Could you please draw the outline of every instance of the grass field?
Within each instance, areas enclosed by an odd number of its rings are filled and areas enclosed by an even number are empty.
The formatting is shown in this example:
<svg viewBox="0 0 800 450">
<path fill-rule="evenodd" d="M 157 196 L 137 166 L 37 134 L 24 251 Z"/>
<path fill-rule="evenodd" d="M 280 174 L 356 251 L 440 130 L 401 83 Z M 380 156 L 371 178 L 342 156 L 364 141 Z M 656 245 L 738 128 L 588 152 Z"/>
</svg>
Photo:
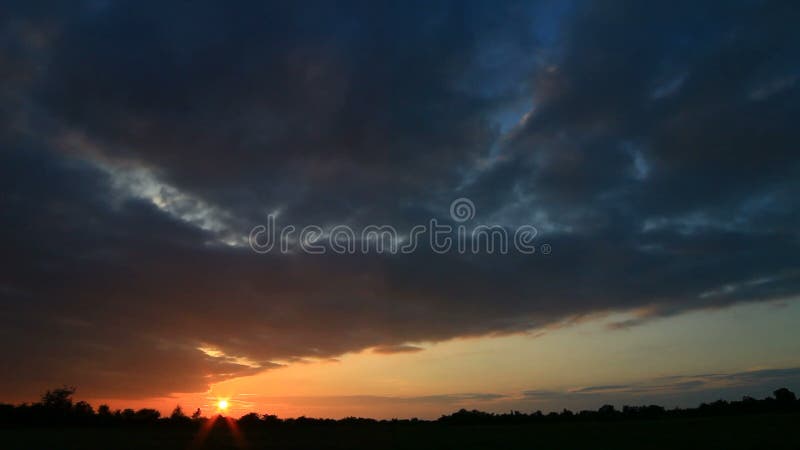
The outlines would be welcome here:
<svg viewBox="0 0 800 450">
<path fill-rule="evenodd" d="M 186 449 L 195 448 L 218 449 L 431 449 L 638 449 L 800 449 L 800 414 L 788 414 L 763 414 L 746 416 L 588 422 L 468 426 L 428 423 L 397 425 L 390 424 L 356 425 L 262 427 L 239 430 L 238 436 L 226 427 L 216 427 L 200 442 L 197 429 L 155 426 L 91 428 L 0 428 L 0 449 Z"/>
</svg>

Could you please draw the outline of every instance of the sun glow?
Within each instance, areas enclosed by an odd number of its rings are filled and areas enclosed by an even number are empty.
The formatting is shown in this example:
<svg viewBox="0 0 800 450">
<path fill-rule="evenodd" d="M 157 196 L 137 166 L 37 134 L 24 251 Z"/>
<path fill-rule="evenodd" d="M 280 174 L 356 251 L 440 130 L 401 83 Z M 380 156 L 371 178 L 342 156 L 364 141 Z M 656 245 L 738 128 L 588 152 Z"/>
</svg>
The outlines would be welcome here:
<svg viewBox="0 0 800 450">
<path fill-rule="evenodd" d="M 216 404 L 218 412 L 226 412 L 229 407 L 229 403 L 227 399 L 219 399 Z"/>
</svg>

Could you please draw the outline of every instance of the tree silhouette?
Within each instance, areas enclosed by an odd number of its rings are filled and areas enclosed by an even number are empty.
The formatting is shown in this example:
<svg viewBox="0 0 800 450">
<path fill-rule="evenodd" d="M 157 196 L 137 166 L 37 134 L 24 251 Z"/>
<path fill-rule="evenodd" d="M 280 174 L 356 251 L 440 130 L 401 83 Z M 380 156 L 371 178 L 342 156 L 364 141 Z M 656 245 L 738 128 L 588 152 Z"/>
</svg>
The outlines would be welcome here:
<svg viewBox="0 0 800 450">
<path fill-rule="evenodd" d="M 786 404 L 791 404 L 797 400 L 795 394 L 787 388 L 781 388 L 774 391 L 773 394 L 775 398 L 779 403 Z"/>
<path fill-rule="evenodd" d="M 180 405 L 177 405 L 173 410 L 170 416 L 170 419 L 175 420 L 180 420 L 188 418 L 184 413 Z"/>
<path fill-rule="evenodd" d="M 90 417 L 94 415 L 94 410 L 92 406 L 88 403 L 84 401 L 79 401 L 73 406 L 73 410 L 74 414 L 80 418 L 83 417 Z"/>
<path fill-rule="evenodd" d="M 42 396 L 41 402 L 44 407 L 51 410 L 60 411 L 69 411 L 72 407 L 72 396 L 77 390 L 73 387 L 64 386 L 64 387 L 46 391 Z"/>
<path fill-rule="evenodd" d="M 105 404 L 101 404 L 98 408 L 97 413 L 99 416 L 104 417 L 110 417 L 112 414 L 109 406 Z"/>
<path fill-rule="evenodd" d="M 546 415 L 539 411 L 527 413 L 514 410 L 503 414 L 463 409 L 449 415 L 443 415 L 437 421 L 403 420 L 394 419 L 390 421 L 351 417 L 337 420 L 302 417 L 291 419 L 282 419 L 274 415 L 250 413 L 243 416 L 237 421 L 246 428 L 295 426 L 342 425 L 364 426 L 389 422 L 393 424 L 434 423 L 459 425 L 506 424 L 521 424 L 559 422 L 643 420 L 660 420 L 672 418 L 726 416 L 771 413 L 769 414 L 800 413 L 800 402 L 792 391 L 781 387 L 773 392 L 774 396 L 759 400 L 745 395 L 740 401 L 718 401 L 702 404 L 695 408 L 676 409 L 667 410 L 661 406 L 651 405 L 634 406 L 624 405 L 620 411 L 611 405 L 604 405 L 596 410 L 550 412 Z M 84 401 L 73 402 L 74 388 L 65 386 L 45 392 L 39 403 L 18 405 L 0 404 L 0 426 L 19 424 L 50 426 L 75 425 L 101 425 L 106 426 L 125 425 L 148 426 L 157 424 L 162 425 L 200 426 L 208 420 L 201 417 L 201 411 L 198 407 L 189 418 L 178 404 L 168 417 L 162 418 L 158 410 L 145 408 L 137 411 L 130 409 L 112 411 L 108 405 L 100 405 L 96 412 L 90 404 Z"/>
</svg>

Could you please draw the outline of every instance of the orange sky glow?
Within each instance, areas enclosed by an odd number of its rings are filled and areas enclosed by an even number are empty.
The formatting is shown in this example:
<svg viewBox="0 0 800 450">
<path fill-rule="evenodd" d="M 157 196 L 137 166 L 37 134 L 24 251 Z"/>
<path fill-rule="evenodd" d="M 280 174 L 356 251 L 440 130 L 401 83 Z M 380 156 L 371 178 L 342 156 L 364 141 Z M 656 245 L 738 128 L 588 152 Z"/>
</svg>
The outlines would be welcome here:
<svg viewBox="0 0 800 450">
<path fill-rule="evenodd" d="M 625 315 L 612 315 L 554 329 L 542 334 L 524 334 L 487 338 L 469 338 L 422 345 L 422 351 L 384 355 L 373 350 L 347 354 L 334 360 L 312 361 L 288 364 L 284 367 L 213 384 L 208 392 L 176 394 L 167 397 L 134 399 L 92 398 L 92 404 L 109 403 L 114 408 L 133 408 L 154 407 L 167 415 L 178 403 L 188 415 L 199 407 L 206 417 L 217 413 L 219 399 L 226 399 L 229 405 L 224 414 L 237 417 L 252 412 L 275 414 L 281 417 L 339 417 L 354 416 L 383 418 L 404 417 L 434 418 L 461 408 L 507 411 L 511 408 L 525 410 L 589 407 L 602 399 L 588 397 L 526 398 L 523 393 L 530 390 L 554 390 L 567 392 L 588 386 L 639 382 L 661 377 L 708 372 L 711 363 L 717 372 L 725 373 L 791 366 L 799 363 L 800 345 L 770 344 L 790 342 L 797 331 L 789 325 L 800 316 L 800 301 L 787 304 L 744 305 L 723 311 L 699 312 L 662 320 L 649 326 L 626 330 L 608 330 L 608 324 L 624 319 Z M 759 364 L 742 365 L 741 354 L 751 355 Z M 749 336 L 763 337 L 757 340 L 747 340 L 741 331 L 747 322 Z M 723 341 L 734 345 L 722 346 Z"/>
</svg>

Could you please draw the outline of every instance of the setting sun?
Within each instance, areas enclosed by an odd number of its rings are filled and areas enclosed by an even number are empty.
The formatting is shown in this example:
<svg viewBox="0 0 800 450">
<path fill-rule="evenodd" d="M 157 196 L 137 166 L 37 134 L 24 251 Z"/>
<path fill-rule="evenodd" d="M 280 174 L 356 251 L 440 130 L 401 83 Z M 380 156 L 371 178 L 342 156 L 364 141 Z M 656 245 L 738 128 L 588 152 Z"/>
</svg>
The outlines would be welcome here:
<svg viewBox="0 0 800 450">
<path fill-rule="evenodd" d="M 229 402 L 225 399 L 219 399 L 217 403 L 217 407 L 218 411 L 222 412 L 227 411 L 227 410 L 229 406 Z"/>
</svg>

